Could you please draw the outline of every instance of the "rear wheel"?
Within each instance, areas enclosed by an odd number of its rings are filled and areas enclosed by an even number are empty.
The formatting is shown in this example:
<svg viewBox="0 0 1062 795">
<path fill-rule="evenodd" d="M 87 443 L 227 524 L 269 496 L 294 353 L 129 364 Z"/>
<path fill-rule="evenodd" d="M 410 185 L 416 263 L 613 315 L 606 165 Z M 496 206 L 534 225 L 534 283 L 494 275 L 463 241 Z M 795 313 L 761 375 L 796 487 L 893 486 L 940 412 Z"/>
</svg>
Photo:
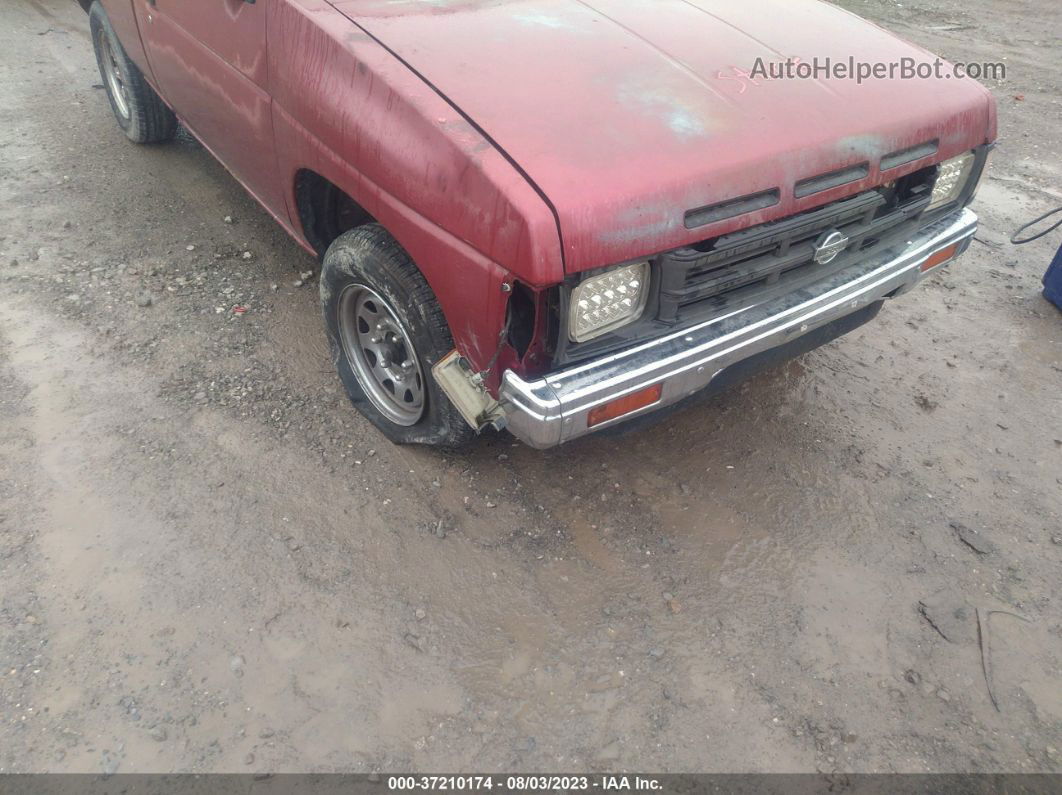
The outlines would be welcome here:
<svg viewBox="0 0 1062 795">
<path fill-rule="evenodd" d="M 341 234 L 328 249 L 323 262 L 321 277 L 321 304 L 334 362 L 352 404 L 394 443 L 458 447 L 472 438 L 474 433 L 436 383 L 430 367 L 453 349 L 453 340 L 439 304 L 420 271 L 399 244 L 379 224 L 369 224 Z"/>
<path fill-rule="evenodd" d="M 99 2 L 94 2 L 90 10 L 90 28 L 97 61 L 105 89 L 118 124 L 129 139 L 137 143 L 152 143 L 168 141 L 174 137 L 177 127 L 177 118 L 147 82 L 139 69 L 128 57 L 112 27 L 105 11 Z"/>
</svg>

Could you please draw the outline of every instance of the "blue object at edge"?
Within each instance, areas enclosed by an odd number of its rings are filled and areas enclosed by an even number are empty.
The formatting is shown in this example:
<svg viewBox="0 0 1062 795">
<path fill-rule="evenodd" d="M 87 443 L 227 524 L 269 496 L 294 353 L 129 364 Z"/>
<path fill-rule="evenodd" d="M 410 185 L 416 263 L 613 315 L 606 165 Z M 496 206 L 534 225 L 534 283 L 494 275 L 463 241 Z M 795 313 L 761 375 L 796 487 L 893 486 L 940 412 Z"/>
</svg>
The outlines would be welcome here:
<svg viewBox="0 0 1062 795">
<path fill-rule="evenodd" d="M 1045 298 L 1054 304 L 1060 309 L 1062 309 L 1062 245 L 1059 250 L 1046 273 L 1043 280 Z"/>
</svg>

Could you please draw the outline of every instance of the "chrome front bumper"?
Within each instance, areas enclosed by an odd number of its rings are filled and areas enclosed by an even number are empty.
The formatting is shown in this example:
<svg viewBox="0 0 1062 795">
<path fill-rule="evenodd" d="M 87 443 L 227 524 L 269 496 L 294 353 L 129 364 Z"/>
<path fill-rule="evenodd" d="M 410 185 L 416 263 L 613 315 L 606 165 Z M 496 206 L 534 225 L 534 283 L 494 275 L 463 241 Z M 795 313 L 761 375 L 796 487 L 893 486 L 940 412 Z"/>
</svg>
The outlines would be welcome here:
<svg viewBox="0 0 1062 795">
<path fill-rule="evenodd" d="M 505 373 L 499 396 L 510 432 L 533 447 L 548 448 L 675 403 L 707 387 L 722 370 L 749 357 L 781 345 L 880 300 L 908 291 L 924 276 L 920 266 L 934 253 L 954 244 L 960 244 L 955 257 L 966 251 L 977 229 L 977 216 L 965 208 L 920 230 L 913 238 L 852 266 L 822 282 L 780 298 L 711 319 L 700 324 L 552 374 L 535 381 L 525 381 L 510 370 Z M 661 399 L 651 406 L 590 429 L 587 415 L 595 408 L 657 384 L 663 384 Z"/>
</svg>

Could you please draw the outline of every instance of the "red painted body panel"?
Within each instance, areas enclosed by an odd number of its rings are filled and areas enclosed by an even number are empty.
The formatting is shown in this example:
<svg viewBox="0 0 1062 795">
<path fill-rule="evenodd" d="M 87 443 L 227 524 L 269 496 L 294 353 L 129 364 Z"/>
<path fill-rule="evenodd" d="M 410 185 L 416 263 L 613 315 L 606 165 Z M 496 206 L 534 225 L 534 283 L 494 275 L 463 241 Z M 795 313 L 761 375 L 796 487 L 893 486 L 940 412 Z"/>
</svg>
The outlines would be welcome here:
<svg viewBox="0 0 1062 795">
<path fill-rule="evenodd" d="M 815 0 L 653 0 L 258 0 L 156 0 L 103 0 L 126 49 L 181 118 L 266 207 L 308 248 L 295 198 L 296 176 L 307 169 L 335 183 L 385 226 L 412 255 L 440 300 L 459 348 L 478 369 L 525 366 L 508 347 L 498 348 L 508 297 L 501 285 L 515 278 L 540 289 L 557 283 L 570 273 L 650 255 L 832 201 L 995 139 L 995 109 L 989 93 L 971 80 L 763 81 L 747 76 L 757 58 L 856 57 L 863 61 L 932 60 L 932 56 L 849 14 Z M 684 224 L 685 211 L 771 188 L 780 188 L 781 201 L 771 208 L 689 231 Z M 871 164 L 867 179 L 801 199 L 794 196 L 794 182 L 865 161 Z M 941 141 L 936 155 L 880 175 L 881 155 L 932 139 Z"/>
<path fill-rule="evenodd" d="M 283 186 L 277 174 L 266 57 L 267 46 L 266 29 L 267 4 L 249 4 L 239 0 L 155 0 L 153 5 L 144 0 L 132 0 L 157 89 L 185 123 L 262 203 L 275 211 L 284 208 Z"/>
<path fill-rule="evenodd" d="M 278 159 L 282 181 L 293 188 L 297 171 L 306 168 L 323 175 L 350 195 L 391 232 L 415 259 L 438 298 L 463 353 L 484 368 L 496 351 L 506 302 L 501 283 L 515 275 L 531 284 L 551 284 L 563 277 L 556 224 L 546 205 L 522 177 L 476 130 L 408 69 L 324 1 L 276 2 L 270 24 L 270 58 Z M 297 220 L 293 192 L 288 192 L 290 214 Z"/>
<path fill-rule="evenodd" d="M 937 161 L 989 141 L 995 134 L 990 94 L 973 80 L 873 80 L 860 85 L 853 80 L 751 80 L 744 76 L 761 56 L 767 63 L 790 57 L 893 61 L 907 56 L 924 63 L 935 57 L 852 15 L 817 0 L 652 0 L 334 0 L 336 5 L 439 89 L 522 167 L 557 209 L 568 271 L 608 265 L 656 253 L 800 211 L 881 183 L 876 164 L 882 155 L 935 138 L 941 140 Z M 781 188 L 782 202 L 767 210 L 693 231 L 684 228 L 685 211 L 771 188 Z M 799 200 L 791 191 L 796 181 L 869 160 L 872 168 L 866 180 Z M 908 172 L 934 160 L 909 165 Z"/>
</svg>

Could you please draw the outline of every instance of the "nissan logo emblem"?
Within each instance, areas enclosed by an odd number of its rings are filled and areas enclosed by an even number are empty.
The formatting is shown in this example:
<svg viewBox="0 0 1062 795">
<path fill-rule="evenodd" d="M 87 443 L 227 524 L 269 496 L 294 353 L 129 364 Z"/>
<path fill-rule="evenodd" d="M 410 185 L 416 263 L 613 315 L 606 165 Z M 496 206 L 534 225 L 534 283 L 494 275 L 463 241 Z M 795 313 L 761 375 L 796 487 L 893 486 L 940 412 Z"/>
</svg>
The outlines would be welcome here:
<svg viewBox="0 0 1062 795">
<path fill-rule="evenodd" d="M 814 262 L 824 265 L 832 261 L 845 250 L 849 242 L 849 238 L 837 229 L 823 233 L 814 245 Z"/>
</svg>

